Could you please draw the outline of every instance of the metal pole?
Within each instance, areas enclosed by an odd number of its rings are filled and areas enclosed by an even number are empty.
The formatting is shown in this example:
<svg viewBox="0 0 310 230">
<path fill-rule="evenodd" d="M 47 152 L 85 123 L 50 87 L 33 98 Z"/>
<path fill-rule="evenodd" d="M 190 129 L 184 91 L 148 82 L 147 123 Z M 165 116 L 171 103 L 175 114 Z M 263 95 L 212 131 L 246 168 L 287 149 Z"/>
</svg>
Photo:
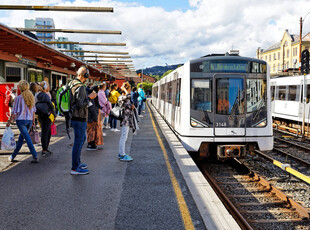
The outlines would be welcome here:
<svg viewBox="0 0 310 230">
<path fill-rule="evenodd" d="M 299 70 L 301 70 L 301 59 L 302 45 L 302 31 L 303 21 L 301 16 L 300 18 L 300 34 L 299 49 L 299 61 L 300 65 Z"/>
<path fill-rule="evenodd" d="M 23 5 L 0 5 L 0 10 L 27 10 L 46 11 L 69 11 L 88 12 L 113 12 L 113 8 L 111 7 L 78 7 L 58 6 L 41 6 L 35 5 L 37 6 Z"/>
<path fill-rule="evenodd" d="M 302 130 L 302 136 L 304 139 L 305 135 L 305 115 L 306 99 L 307 99 L 306 92 L 306 74 L 304 74 L 303 77 L 303 115 Z"/>
<path fill-rule="evenodd" d="M 53 32 L 70 33 L 79 33 L 96 34 L 106 34 L 121 35 L 122 33 L 121 31 L 117 31 L 101 30 L 88 30 L 70 29 L 47 29 L 29 28 L 14 28 L 20 31 L 25 31 L 42 32 Z"/>
</svg>

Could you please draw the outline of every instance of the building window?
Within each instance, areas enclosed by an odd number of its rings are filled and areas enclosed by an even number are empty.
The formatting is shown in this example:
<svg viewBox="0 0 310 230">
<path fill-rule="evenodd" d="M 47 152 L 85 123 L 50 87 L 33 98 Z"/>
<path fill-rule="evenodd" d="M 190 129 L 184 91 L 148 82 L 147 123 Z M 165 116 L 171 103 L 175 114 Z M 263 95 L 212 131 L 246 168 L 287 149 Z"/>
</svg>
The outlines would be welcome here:
<svg viewBox="0 0 310 230">
<path fill-rule="evenodd" d="M 21 79 L 21 71 L 22 69 L 18 67 L 6 67 L 6 81 L 9 82 L 19 82 Z"/>
<path fill-rule="evenodd" d="M 280 71 L 280 63 L 278 63 L 278 71 Z"/>
<path fill-rule="evenodd" d="M 296 47 L 294 48 L 293 49 L 293 56 L 297 56 L 297 47 Z"/>
<path fill-rule="evenodd" d="M 280 60 L 280 52 L 278 52 L 278 60 Z"/>
<path fill-rule="evenodd" d="M 274 53 L 274 58 L 272 59 L 276 60 L 276 53 Z"/>
<path fill-rule="evenodd" d="M 269 56 L 269 62 L 271 62 L 271 53 Z"/>
<path fill-rule="evenodd" d="M 287 50 L 287 58 L 289 58 L 289 50 Z"/>
<path fill-rule="evenodd" d="M 276 66 L 274 63 L 273 68 L 273 72 L 275 72 Z"/>
<path fill-rule="evenodd" d="M 289 67 L 289 60 L 287 63 L 287 70 Z"/>
</svg>

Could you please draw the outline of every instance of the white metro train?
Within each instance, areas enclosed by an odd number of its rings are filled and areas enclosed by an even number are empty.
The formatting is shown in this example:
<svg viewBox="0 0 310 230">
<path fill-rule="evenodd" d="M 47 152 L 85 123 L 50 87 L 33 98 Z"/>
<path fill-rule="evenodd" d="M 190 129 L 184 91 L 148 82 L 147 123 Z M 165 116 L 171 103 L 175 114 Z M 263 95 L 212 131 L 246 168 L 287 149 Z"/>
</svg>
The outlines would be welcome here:
<svg viewBox="0 0 310 230">
<path fill-rule="evenodd" d="M 227 55 L 208 55 L 198 59 L 190 60 L 153 85 L 152 94 L 152 104 L 166 121 L 178 137 L 184 146 L 188 151 L 198 151 L 201 156 L 208 156 L 216 154 L 218 159 L 223 160 L 234 157 L 237 158 L 244 158 L 248 152 L 252 152 L 256 149 L 263 150 L 271 150 L 273 147 L 273 140 L 272 121 L 270 108 L 270 104 L 269 77 L 269 68 L 265 61 L 226 54 Z"/>
<path fill-rule="evenodd" d="M 305 120 L 305 124 L 310 122 L 310 75 L 303 76 L 302 74 L 298 76 L 290 76 L 280 77 L 274 78 L 270 80 L 271 90 L 271 103 L 272 117 L 278 120 L 286 121 L 290 122 L 301 123 Z"/>
</svg>

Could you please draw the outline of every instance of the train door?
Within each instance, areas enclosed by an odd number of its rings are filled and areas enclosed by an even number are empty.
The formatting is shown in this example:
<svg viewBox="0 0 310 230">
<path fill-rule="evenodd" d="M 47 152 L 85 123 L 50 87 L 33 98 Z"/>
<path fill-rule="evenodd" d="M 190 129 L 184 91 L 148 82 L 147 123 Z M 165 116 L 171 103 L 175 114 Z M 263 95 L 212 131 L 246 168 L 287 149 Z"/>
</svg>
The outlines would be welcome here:
<svg viewBox="0 0 310 230">
<path fill-rule="evenodd" d="M 218 74 L 214 76 L 214 80 L 213 82 L 215 91 L 213 91 L 213 95 L 214 127 L 214 132 L 215 136 L 245 136 L 246 132 L 245 125 L 245 85 L 245 75 L 229 74 Z"/>
</svg>

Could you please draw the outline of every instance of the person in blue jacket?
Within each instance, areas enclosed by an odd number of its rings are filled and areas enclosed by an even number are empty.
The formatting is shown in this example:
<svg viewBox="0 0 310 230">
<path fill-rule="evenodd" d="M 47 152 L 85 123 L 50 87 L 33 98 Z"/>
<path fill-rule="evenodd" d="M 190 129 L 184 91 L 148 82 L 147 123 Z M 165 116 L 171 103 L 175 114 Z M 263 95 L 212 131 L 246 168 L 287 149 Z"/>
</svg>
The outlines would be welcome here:
<svg viewBox="0 0 310 230">
<path fill-rule="evenodd" d="M 139 86 L 138 93 L 139 95 L 138 100 L 139 104 L 138 107 L 138 111 L 139 117 L 143 117 L 143 115 L 141 115 L 141 111 L 142 111 L 143 104 L 146 100 L 145 94 L 143 88 L 143 84 L 140 84 Z"/>
</svg>

